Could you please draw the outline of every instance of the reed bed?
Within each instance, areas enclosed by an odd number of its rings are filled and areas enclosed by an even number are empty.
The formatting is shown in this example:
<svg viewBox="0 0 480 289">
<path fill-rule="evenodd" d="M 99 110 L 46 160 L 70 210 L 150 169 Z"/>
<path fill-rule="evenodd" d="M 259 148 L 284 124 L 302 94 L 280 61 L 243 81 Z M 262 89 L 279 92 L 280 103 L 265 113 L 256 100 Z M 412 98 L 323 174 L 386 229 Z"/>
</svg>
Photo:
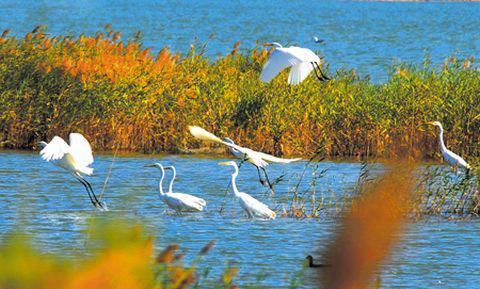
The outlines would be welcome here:
<svg viewBox="0 0 480 289">
<path fill-rule="evenodd" d="M 478 190 L 480 183 L 478 176 L 478 171 L 473 171 L 455 174 L 449 167 L 428 165 L 422 166 L 418 165 L 412 177 L 416 186 L 410 193 L 410 197 L 408 215 L 414 219 L 418 219 L 429 216 L 437 216 L 458 219 L 480 216 L 480 194 Z M 328 172 L 328 168 L 319 170 L 317 161 L 312 162 L 316 158 L 312 158 L 306 165 L 303 173 L 299 175 L 297 185 L 293 186 L 287 194 L 290 202 L 289 206 L 284 206 L 281 216 L 299 218 L 334 218 L 344 215 L 351 207 L 353 201 L 357 199 L 378 185 L 379 176 L 378 163 L 363 162 L 357 181 L 354 186 L 340 193 L 328 192 L 317 192 L 318 188 L 322 186 L 322 180 Z M 308 188 L 300 189 L 299 184 L 305 181 L 310 181 Z M 311 180 L 306 179 L 306 171 L 310 167 L 312 171 Z M 392 171 L 387 163 L 386 172 Z"/>
<path fill-rule="evenodd" d="M 55 135 L 64 136 L 73 131 L 85 134 L 96 150 L 122 150 L 142 152 L 174 152 L 194 150 L 205 144 L 192 139 L 186 131 L 187 125 L 198 125 L 220 136 L 228 136 L 243 145 L 278 155 L 311 155 L 320 147 L 327 158 L 344 157 L 364 158 L 387 157 L 399 150 L 419 149 L 425 158 L 433 157 L 438 146 L 432 129 L 423 125 L 428 121 L 438 120 L 444 123 L 446 143 L 454 151 L 469 158 L 479 158 L 480 73 L 474 58 L 461 60 L 451 56 L 440 66 L 430 65 L 428 59 L 418 66 L 403 64 L 392 67 L 388 81 L 383 84 L 373 84 L 368 77 L 361 78 L 352 70 L 329 71 L 332 81 L 320 84 L 313 76 L 296 86 L 289 86 L 286 81 L 287 73 L 283 72 L 270 83 L 260 83 L 259 74 L 270 53 L 259 45 L 251 49 L 240 49 L 238 42 L 226 56 L 213 60 L 202 55 L 206 46 L 193 46 L 187 54 L 173 54 L 165 47 L 155 56 L 137 40 L 121 41 L 121 33 L 108 29 L 94 37 L 81 35 L 77 37 L 49 35 L 37 28 L 20 39 L 9 36 L 6 30 L 0 38 L 0 148 L 32 149 L 39 140 L 49 139 Z M 215 148 L 215 144 L 209 144 L 209 149 Z"/>
</svg>

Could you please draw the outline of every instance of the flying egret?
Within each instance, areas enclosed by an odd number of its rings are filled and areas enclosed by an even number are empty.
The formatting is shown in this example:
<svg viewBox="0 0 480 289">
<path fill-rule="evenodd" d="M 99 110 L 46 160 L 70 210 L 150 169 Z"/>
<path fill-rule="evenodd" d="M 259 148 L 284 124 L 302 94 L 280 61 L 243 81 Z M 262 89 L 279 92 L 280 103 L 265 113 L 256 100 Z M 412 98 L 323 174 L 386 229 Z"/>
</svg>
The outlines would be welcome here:
<svg viewBox="0 0 480 289">
<path fill-rule="evenodd" d="M 94 161 L 90 144 L 85 138 L 84 136 L 78 133 L 70 133 L 69 138 L 70 142 L 70 146 L 60 137 L 56 136 L 48 143 L 42 140 L 39 144 L 44 148 L 40 152 L 42 159 L 64 169 L 73 174 L 76 179 L 83 184 L 93 205 L 98 208 L 99 207 L 105 209 L 107 208 L 97 198 L 89 182 L 84 179 L 81 174 L 90 175 L 93 173 L 93 168 L 88 167 Z"/>
<path fill-rule="evenodd" d="M 432 121 L 434 122 L 429 122 L 429 124 L 440 127 L 439 142 L 441 151 L 445 161 L 449 163 L 453 168 L 453 169 L 456 173 L 458 167 L 465 169 L 468 172 L 471 168 L 469 164 L 462 158 L 458 155 L 451 151 L 447 149 L 444 143 L 443 137 L 443 133 L 444 131 L 442 126 L 440 122 L 438 121 Z"/>
<path fill-rule="evenodd" d="M 320 39 L 316 36 L 313 37 L 315 43 L 319 43 L 319 44 L 324 42 L 324 40 Z"/>
<path fill-rule="evenodd" d="M 269 207 L 248 194 L 247 193 L 239 192 L 236 185 L 236 177 L 238 176 L 239 170 L 236 162 L 232 161 L 227 162 L 222 162 L 218 164 L 223 165 L 228 165 L 234 167 L 235 171 L 232 175 L 232 179 L 231 181 L 233 190 L 236 197 L 239 201 L 241 207 L 245 210 L 249 218 L 256 217 L 270 219 L 275 219 L 276 213 L 268 208 Z"/>
<path fill-rule="evenodd" d="M 261 73 L 260 78 L 261 82 L 269 82 L 283 69 L 292 66 L 288 79 L 288 83 L 294 85 L 298 84 L 304 80 L 309 75 L 312 70 L 314 70 L 316 77 L 321 81 L 326 81 L 331 79 L 324 75 L 320 67 L 322 60 L 313 52 L 310 49 L 293 46 L 283 48 L 279 43 L 274 42 L 263 44 L 266 46 L 274 46 L 275 48 L 271 54 Z"/>
<path fill-rule="evenodd" d="M 295 158 L 291 159 L 279 158 L 262 152 L 258 152 L 253 150 L 236 145 L 231 139 L 227 138 L 224 141 L 219 138 L 211 133 L 197 126 L 189 126 L 189 130 L 192 135 L 197 138 L 203 140 L 215 142 L 228 146 L 232 153 L 237 157 L 241 159 L 249 162 L 255 166 L 257 170 L 259 177 L 259 181 L 265 186 L 265 181 L 261 176 L 260 171 L 260 167 L 264 173 L 269 187 L 273 192 L 273 187 L 268 177 L 266 167 L 268 166 L 268 162 L 279 163 L 289 163 L 301 160 L 301 158 Z"/>
<path fill-rule="evenodd" d="M 160 169 L 162 173 L 161 178 L 159 184 L 159 189 L 160 199 L 179 214 L 183 211 L 203 211 L 206 205 L 206 201 L 200 198 L 187 194 L 182 193 L 164 192 L 162 186 L 163 180 L 165 176 L 165 169 L 171 169 L 174 171 L 174 175 L 171 182 L 170 191 L 173 185 L 173 180 L 175 177 L 175 170 L 172 166 L 164 168 L 160 163 L 156 163 L 151 165 L 147 165 L 144 167 L 156 167 Z"/>
</svg>

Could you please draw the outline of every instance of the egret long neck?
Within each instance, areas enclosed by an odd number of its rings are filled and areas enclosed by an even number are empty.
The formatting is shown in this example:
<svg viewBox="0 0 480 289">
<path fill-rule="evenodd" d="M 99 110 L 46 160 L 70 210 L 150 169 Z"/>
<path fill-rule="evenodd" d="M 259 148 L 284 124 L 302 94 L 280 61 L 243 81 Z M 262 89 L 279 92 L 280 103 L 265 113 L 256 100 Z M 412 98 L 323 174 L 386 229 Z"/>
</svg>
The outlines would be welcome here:
<svg viewBox="0 0 480 289">
<path fill-rule="evenodd" d="M 162 185 L 164 177 L 165 177 L 165 172 L 163 168 L 164 167 L 160 167 L 160 169 L 162 173 L 161 178 L 159 182 L 159 190 L 160 198 L 164 198 L 162 197 L 166 194 L 163 191 Z"/>
<path fill-rule="evenodd" d="M 440 125 L 439 129 L 440 127 L 439 141 L 440 147 L 443 153 L 444 152 L 447 150 L 445 145 L 444 142 L 443 137 L 443 133 L 444 131 L 442 127 Z"/>
<path fill-rule="evenodd" d="M 176 177 L 176 170 L 174 166 L 171 166 L 171 167 L 173 171 L 173 175 L 169 185 L 169 193 L 172 193 L 173 191 L 173 184 Z"/>
<path fill-rule="evenodd" d="M 240 196 L 239 195 L 239 192 L 237 187 L 236 184 L 236 178 L 238 175 L 239 171 L 237 166 L 234 166 L 235 170 L 235 171 L 232 175 L 232 181 L 231 179 L 232 184 L 232 188 L 236 197 Z"/>
</svg>

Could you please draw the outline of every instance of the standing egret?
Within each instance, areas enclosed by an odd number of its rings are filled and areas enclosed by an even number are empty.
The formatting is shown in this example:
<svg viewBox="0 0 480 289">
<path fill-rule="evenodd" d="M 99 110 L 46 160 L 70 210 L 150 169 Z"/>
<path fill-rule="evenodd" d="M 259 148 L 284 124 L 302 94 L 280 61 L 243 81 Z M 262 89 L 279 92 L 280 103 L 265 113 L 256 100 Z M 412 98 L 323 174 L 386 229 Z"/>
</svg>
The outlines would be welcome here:
<svg viewBox="0 0 480 289">
<path fill-rule="evenodd" d="M 262 152 L 258 152 L 253 150 L 236 145 L 231 139 L 227 138 L 224 141 L 219 138 L 211 133 L 197 126 L 189 126 L 189 130 L 192 135 L 197 138 L 203 140 L 215 142 L 228 146 L 232 153 L 237 157 L 247 161 L 254 165 L 257 169 L 260 181 L 264 186 L 266 181 L 261 178 L 259 167 L 263 170 L 269 187 L 273 190 L 273 187 L 268 177 L 266 169 L 268 162 L 279 163 L 289 163 L 301 160 L 301 158 L 295 158 L 291 159 L 279 158 Z"/>
<path fill-rule="evenodd" d="M 180 193 L 176 193 L 170 192 L 164 193 L 162 186 L 163 180 L 165 176 L 165 169 L 170 169 L 174 166 L 165 168 L 159 163 L 156 163 L 151 165 L 147 165 L 144 167 L 156 167 L 160 169 L 162 173 L 161 178 L 159 184 L 159 189 L 160 199 L 179 214 L 183 211 L 203 211 L 206 205 L 206 201 L 202 199 L 188 194 Z M 170 189 L 173 185 L 173 178 L 172 180 Z"/>
<path fill-rule="evenodd" d="M 320 67 L 322 60 L 313 52 L 310 49 L 293 46 L 283 48 L 279 43 L 274 42 L 263 44 L 266 46 L 274 46 L 275 48 L 271 54 L 261 73 L 260 78 L 261 82 L 269 82 L 283 69 L 292 66 L 288 79 L 288 83 L 294 85 L 298 84 L 304 80 L 313 69 L 317 78 L 321 81 L 326 81 L 331 79 L 324 75 Z"/>
<path fill-rule="evenodd" d="M 42 140 L 39 144 L 44 148 L 40 152 L 41 158 L 48 162 L 52 161 L 53 164 L 66 170 L 73 174 L 74 177 L 83 184 L 93 205 L 96 207 L 104 208 L 104 205 L 97 198 L 89 182 L 84 179 L 81 174 L 91 175 L 93 172 L 93 168 L 88 167 L 94 161 L 90 144 L 85 138 L 84 136 L 78 133 L 70 133 L 69 137 L 70 145 L 69 145 L 60 137 L 56 136 L 48 143 Z"/>
<path fill-rule="evenodd" d="M 173 184 L 175 180 L 176 176 L 176 170 L 174 166 L 172 164 L 171 166 L 165 167 L 163 168 L 165 169 L 169 169 L 173 171 L 172 179 L 171 180 L 169 184 L 169 189 L 168 193 L 173 193 Z"/>
<path fill-rule="evenodd" d="M 173 184 L 175 180 L 176 176 L 176 170 L 174 166 L 172 165 L 170 166 L 164 167 L 165 170 L 171 170 L 173 171 L 173 175 L 169 185 L 169 189 L 168 193 L 171 194 L 173 193 Z M 195 198 L 196 198 L 198 203 L 199 203 L 204 207 L 205 207 L 207 203 L 206 202 L 204 199 L 192 196 L 190 197 Z M 177 193 L 178 194 L 184 195 L 185 194 Z M 190 196 L 189 194 L 188 196 Z"/>
<path fill-rule="evenodd" d="M 233 190 L 236 197 L 239 201 L 241 207 L 245 210 L 249 218 L 256 217 L 270 219 L 275 219 L 276 213 L 268 208 L 268 206 L 259 201 L 248 194 L 247 193 L 239 192 L 236 185 L 236 177 L 238 176 L 239 170 L 236 162 L 232 161 L 222 162 L 218 164 L 223 165 L 228 165 L 234 167 L 235 171 L 232 175 L 232 179 L 231 181 Z"/>
<path fill-rule="evenodd" d="M 456 173 L 458 167 L 462 168 L 468 171 L 471 168 L 469 164 L 462 158 L 458 155 L 451 151 L 447 149 L 444 143 L 443 137 L 443 133 L 444 131 L 442 126 L 440 122 L 438 121 L 432 121 L 434 122 L 429 122 L 429 124 L 440 127 L 439 142 L 441 151 L 445 161 L 449 163 L 453 168 L 453 169 Z"/>
</svg>

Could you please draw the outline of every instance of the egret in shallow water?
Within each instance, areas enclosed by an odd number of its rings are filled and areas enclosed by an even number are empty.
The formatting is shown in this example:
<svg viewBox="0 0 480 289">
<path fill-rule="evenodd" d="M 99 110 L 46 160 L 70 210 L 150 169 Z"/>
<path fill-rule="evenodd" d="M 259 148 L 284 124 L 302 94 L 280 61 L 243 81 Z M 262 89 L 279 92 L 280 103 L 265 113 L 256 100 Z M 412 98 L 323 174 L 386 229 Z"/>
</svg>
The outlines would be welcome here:
<svg viewBox="0 0 480 289">
<path fill-rule="evenodd" d="M 163 168 L 166 170 L 172 170 L 173 172 L 172 178 L 169 184 L 169 189 L 168 193 L 173 193 L 173 184 L 175 180 L 176 176 L 176 168 L 172 165 L 168 166 Z M 198 199 L 200 203 L 202 203 L 205 208 L 206 205 L 206 201 L 200 198 L 196 198 Z"/>
<path fill-rule="evenodd" d="M 247 193 L 239 192 L 236 185 L 236 177 L 238 176 L 239 170 L 236 162 L 232 161 L 222 162 L 218 164 L 223 165 L 233 166 L 235 170 L 233 174 L 232 173 L 232 178 L 231 182 L 234 193 L 239 202 L 241 207 L 245 210 L 247 214 L 250 218 L 255 217 L 267 219 L 275 219 L 276 213 L 269 209 L 268 206 L 259 201 L 248 194 Z"/>
<path fill-rule="evenodd" d="M 72 174 L 77 180 L 83 184 L 93 205 L 97 208 L 101 208 L 106 209 L 105 204 L 99 201 L 94 192 L 89 182 L 84 179 L 81 174 L 90 175 L 93 173 L 93 168 L 89 167 L 94 161 L 90 144 L 89 143 L 84 136 L 78 133 L 70 133 L 69 138 L 70 142 L 70 146 L 60 137 L 56 136 L 48 143 L 42 140 L 39 144 L 44 148 L 40 152 L 42 159 L 64 169 Z"/>
<path fill-rule="evenodd" d="M 231 139 L 227 138 L 224 141 L 219 138 L 211 133 L 197 126 L 189 126 L 189 130 L 192 135 L 197 138 L 203 140 L 215 142 L 228 146 L 231 151 L 235 156 L 252 164 L 256 167 L 259 177 L 260 182 L 265 186 L 265 180 L 263 180 L 260 174 L 260 167 L 264 173 L 269 187 L 273 190 L 273 187 L 268 177 L 266 169 L 268 162 L 279 163 L 289 163 L 301 160 L 301 158 L 295 158 L 291 159 L 279 158 L 262 152 L 258 152 L 235 144 Z"/>
<path fill-rule="evenodd" d="M 292 67 L 288 79 L 288 83 L 294 85 L 298 84 L 304 80 L 309 75 L 312 70 L 314 70 L 316 77 L 321 81 L 331 80 L 322 71 L 320 67 L 322 60 L 314 52 L 307 48 L 303 48 L 294 46 L 284 47 L 278 43 L 274 42 L 263 44 L 266 46 L 274 46 L 275 48 L 271 54 L 261 73 L 260 78 L 261 82 L 269 82 L 282 70 L 288 67 Z"/>
<path fill-rule="evenodd" d="M 164 169 L 168 169 L 173 171 L 172 179 L 171 180 L 169 184 L 169 189 L 168 193 L 173 193 L 173 184 L 175 180 L 176 176 L 176 170 L 174 166 L 172 165 L 170 166 L 164 167 Z"/>
<path fill-rule="evenodd" d="M 164 168 L 160 163 L 156 163 L 151 165 L 147 165 L 144 167 L 155 167 L 159 168 L 162 174 L 159 184 L 159 191 L 160 199 L 179 214 L 183 211 L 203 211 L 206 205 L 206 201 L 200 198 L 187 194 L 182 193 L 164 192 L 162 186 L 163 180 L 165 176 L 165 169 L 174 169 L 174 175 L 170 184 L 170 191 L 173 185 L 173 181 L 175 177 L 175 167 L 171 166 Z"/>
<path fill-rule="evenodd" d="M 447 149 L 444 143 L 443 137 L 443 133 L 444 131 L 442 126 L 440 122 L 438 121 L 429 122 L 429 124 L 436 126 L 438 126 L 440 130 L 439 139 L 440 148 L 443 156 L 444 160 L 450 164 L 455 172 L 457 171 L 457 167 L 464 169 L 468 172 L 471 168 L 469 164 L 462 158 L 458 155 L 451 151 Z"/>
</svg>

